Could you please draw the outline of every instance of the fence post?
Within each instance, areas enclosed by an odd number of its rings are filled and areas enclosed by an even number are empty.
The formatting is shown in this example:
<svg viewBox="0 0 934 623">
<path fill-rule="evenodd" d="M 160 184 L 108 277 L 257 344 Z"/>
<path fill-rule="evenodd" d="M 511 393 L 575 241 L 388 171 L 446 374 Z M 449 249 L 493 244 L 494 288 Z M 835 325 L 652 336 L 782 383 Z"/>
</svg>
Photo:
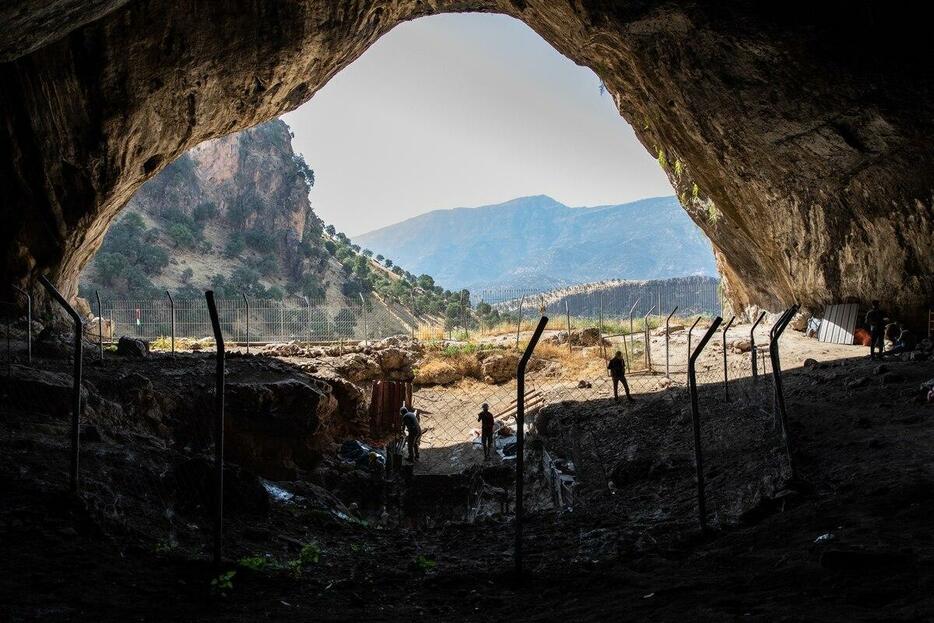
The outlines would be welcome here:
<svg viewBox="0 0 934 623">
<path fill-rule="evenodd" d="M 364 338 L 365 346 L 368 346 L 368 341 L 367 312 L 366 307 L 365 300 L 362 293 L 357 293 L 361 301 L 363 320 Z"/>
<path fill-rule="evenodd" d="M 104 359 L 103 337 L 102 332 L 102 308 L 101 299 L 98 290 L 95 290 L 95 296 L 97 301 L 98 307 L 98 330 L 99 353 L 100 361 Z"/>
<path fill-rule="evenodd" d="M 12 288 L 26 298 L 27 304 L 27 349 L 28 363 L 32 364 L 32 316 L 31 297 L 27 291 L 18 287 L 15 285 L 11 285 Z"/>
<path fill-rule="evenodd" d="M 722 333 L 723 345 L 723 358 L 724 380 L 724 389 L 725 401 L 730 402 L 728 380 L 727 351 L 726 346 L 727 331 L 735 320 L 735 316 L 732 316 L 725 326 Z"/>
<path fill-rule="evenodd" d="M 548 321 L 548 317 L 543 315 L 540 320 L 517 366 L 516 439 L 516 483 L 515 487 L 516 503 L 516 519 L 515 548 L 514 552 L 516 579 L 517 583 L 521 581 L 523 568 L 522 545 L 523 514 L 524 508 L 523 500 L 524 490 L 523 484 L 524 462 L 524 415 L 525 373 L 528 362 L 543 332 Z"/>
<path fill-rule="evenodd" d="M 73 370 L 72 412 L 71 449 L 70 476 L 70 486 L 72 493 L 77 494 L 79 487 L 80 422 L 83 349 L 83 322 L 80 315 L 66 300 L 45 275 L 40 275 L 39 280 L 53 298 L 61 305 L 74 321 L 75 329 L 75 348 Z"/>
<path fill-rule="evenodd" d="M 654 303 L 653 305 L 644 317 L 643 333 L 644 341 L 644 362 L 647 368 L 650 372 L 652 371 L 650 345 L 650 332 L 648 322 L 648 318 L 655 309 Z"/>
<path fill-rule="evenodd" d="M 763 311 L 750 329 L 751 357 L 751 364 L 752 378 L 753 382 L 757 382 L 758 371 L 757 366 L 757 348 L 755 342 L 754 332 L 759 323 L 764 319 L 767 312 Z"/>
<path fill-rule="evenodd" d="M 522 315 L 524 300 L 525 296 L 523 295 L 520 300 L 518 311 L 517 329 L 516 336 L 516 348 L 518 351 L 519 343 L 521 328 Z"/>
<path fill-rule="evenodd" d="M 670 320 L 679 307 L 675 305 L 675 307 L 669 314 L 666 319 L 665 328 L 665 336 L 666 374 L 666 378 L 670 379 L 669 366 L 669 328 Z"/>
<path fill-rule="evenodd" d="M 770 331 L 770 339 L 769 350 L 772 368 L 774 393 L 774 399 L 776 422 L 781 431 L 791 473 L 792 479 L 797 479 L 797 474 L 792 454 L 792 446 L 787 427 L 787 418 L 783 392 L 783 385 L 778 342 L 785 329 L 799 309 L 799 304 L 794 304 L 783 314 Z"/>
<path fill-rule="evenodd" d="M 693 330 L 701 319 L 699 315 L 698 318 L 694 322 L 689 330 L 687 343 L 688 347 L 688 359 L 690 359 L 692 352 L 692 334 Z"/>
<path fill-rule="evenodd" d="M 569 350 L 569 353 L 573 353 L 572 345 L 571 340 L 571 323 L 569 309 L 569 305 L 566 297 L 565 302 L 567 325 L 567 334 Z"/>
<path fill-rule="evenodd" d="M 688 378 L 691 404 L 695 457 L 695 463 L 698 503 L 698 514 L 701 530 L 707 532 L 706 514 L 705 487 L 703 468 L 703 454 L 701 445 L 699 411 L 696 381 L 695 361 L 703 350 L 714 333 L 722 322 L 722 318 L 718 316 L 714 320 L 695 350 L 690 356 L 688 362 Z"/>
<path fill-rule="evenodd" d="M 223 490 L 224 476 L 223 472 L 224 454 L 224 429 L 225 353 L 225 345 L 215 302 L 213 291 L 209 290 L 205 294 L 216 344 L 215 404 L 215 503 L 213 557 L 214 564 L 218 564 L 222 558 L 223 512 L 224 497 Z"/>
<path fill-rule="evenodd" d="M 279 342 L 284 341 L 284 301 L 279 301 L 279 315 L 278 313 L 279 321 Z"/>
<path fill-rule="evenodd" d="M 468 319 L 467 306 L 464 299 L 465 299 L 463 291 L 461 293 L 461 309 L 462 323 L 464 327 L 465 335 L 465 339 L 469 339 L 469 329 L 467 325 Z"/>
<path fill-rule="evenodd" d="M 171 353 L 174 358 L 176 351 L 175 345 L 176 331 L 176 317 L 174 299 L 168 290 L 165 291 L 170 303 L 170 313 L 171 337 L 170 335 L 171 343 Z"/>
<path fill-rule="evenodd" d="M 248 300 L 245 293 L 241 292 L 241 295 L 244 301 L 246 309 L 246 353 L 249 354 L 250 352 L 250 308 Z"/>
<path fill-rule="evenodd" d="M 633 327 L 633 314 L 635 308 L 641 300 L 641 297 L 636 300 L 636 301 L 631 308 L 629 315 L 630 334 L 629 335 L 630 340 L 630 345 L 629 350 L 634 353 Z"/>
</svg>

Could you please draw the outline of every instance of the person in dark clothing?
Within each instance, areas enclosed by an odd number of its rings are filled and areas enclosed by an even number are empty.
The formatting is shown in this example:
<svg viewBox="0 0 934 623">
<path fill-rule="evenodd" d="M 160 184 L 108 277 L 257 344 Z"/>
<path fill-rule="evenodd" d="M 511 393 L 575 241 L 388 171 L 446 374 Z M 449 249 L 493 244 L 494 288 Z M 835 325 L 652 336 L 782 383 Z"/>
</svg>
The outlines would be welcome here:
<svg viewBox="0 0 934 623">
<path fill-rule="evenodd" d="M 885 316 L 879 305 L 879 301 L 873 300 L 870 308 L 865 317 L 865 322 L 869 329 L 870 337 L 870 359 L 876 359 L 876 349 L 881 358 L 884 347 Z"/>
<path fill-rule="evenodd" d="M 618 386 L 621 381 L 625 391 L 627 399 L 631 402 L 633 401 L 625 375 L 625 362 L 621 351 L 617 351 L 607 364 L 607 368 L 610 372 L 612 378 L 613 384 L 614 400 L 619 401 Z"/>
<path fill-rule="evenodd" d="M 489 404 L 483 403 L 481 412 L 478 415 L 477 419 L 481 424 L 481 438 L 485 460 L 489 460 L 493 446 L 493 440 L 494 418 L 493 414 L 489 410 Z"/>
<path fill-rule="evenodd" d="M 906 328 L 902 325 L 900 325 L 900 331 L 893 348 L 885 354 L 888 355 L 894 355 L 913 351 L 917 345 L 917 341 L 911 331 Z"/>
<path fill-rule="evenodd" d="M 404 405 L 400 411 L 402 418 L 402 431 L 406 436 L 406 441 L 408 448 L 408 460 L 413 463 L 419 459 L 419 447 L 421 432 L 419 416 L 417 410 L 411 411 Z"/>
</svg>

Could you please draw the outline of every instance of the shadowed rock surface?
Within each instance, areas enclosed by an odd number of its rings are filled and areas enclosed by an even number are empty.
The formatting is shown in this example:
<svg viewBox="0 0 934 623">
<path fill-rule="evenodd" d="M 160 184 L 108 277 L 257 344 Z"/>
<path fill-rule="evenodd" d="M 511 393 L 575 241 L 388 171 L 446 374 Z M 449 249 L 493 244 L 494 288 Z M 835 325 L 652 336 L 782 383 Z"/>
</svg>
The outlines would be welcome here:
<svg viewBox="0 0 934 623">
<path fill-rule="evenodd" d="M 107 226 L 142 183 L 196 143 L 248 127 L 297 107 L 396 23 L 435 12 L 476 10 L 502 12 L 522 19 L 565 55 L 596 70 L 646 148 L 660 159 L 688 212 L 712 239 L 731 299 L 740 307 L 752 303 L 773 308 L 796 299 L 809 307 L 850 295 L 881 298 L 905 307 L 919 304 L 932 292 L 932 116 L 930 44 L 921 19 L 876 2 L 839 3 L 671 2 L 452 1 L 317 2 L 240 0 L 222 3 L 25 2 L 3 12 L 0 112 L 0 181 L 5 189 L 0 283 L 31 284 L 39 272 L 50 272 L 68 296 L 74 294 L 78 273 L 99 245 Z"/>
</svg>

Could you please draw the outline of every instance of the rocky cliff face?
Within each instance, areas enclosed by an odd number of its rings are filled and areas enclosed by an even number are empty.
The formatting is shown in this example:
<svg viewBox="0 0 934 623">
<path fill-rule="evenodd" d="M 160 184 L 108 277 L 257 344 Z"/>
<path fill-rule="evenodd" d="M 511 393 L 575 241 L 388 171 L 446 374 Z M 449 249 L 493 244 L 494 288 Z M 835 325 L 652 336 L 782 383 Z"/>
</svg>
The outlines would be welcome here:
<svg viewBox="0 0 934 623">
<path fill-rule="evenodd" d="M 567 56 L 594 69 L 616 99 L 619 110 L 666 170 L 693 218 L 711 238 L 732 300 L 740 307 L 754 302 L 772 308 L 797 300 L 811 307 L 843 297 L 882 298 L 907 310 L 920 308 L 934 292 L 934 236 L 931 231 L 934 170 L 931 50 L 924 20 L 873 2 L 795 3 L 663 1 L 453 0 L 425 3 L 414 0 L 283 2 L 162 3 L 112 1 L 81 4 L 26 2 L 3 29 L 0 108 L 0 181 L 4 188 L 1 281 L 31 285 L 39 272 L 50 272 L 70 295 L 79 272 L 99 244 L 106 227 L 141 184 L 192 145 L 254 124 L 296 107 L 398 22 L 435 12 L 475 10 L 504 12 L 524 21 Z"/>
<path fill-rule="evenodd" d="M 321 237 L 323 224 L 311 208 L 307 194 L 313 182 L 313 172 L 291 146 L 291 133 L 285 122 L 274 120 L 244 131 L 202 143 L 174 161 L 140 188 L 120 215 L 139 224 L 134 231 L 126 220 L 110 231 L 99 254 L 82 275 L 82 288 L 123 296 L 144 297 L 161 296 L 164 289 L 198 294 L 209 287 L 219 288 L 217 275 L 229 282 L 234 274 L 234 290 L 259 295 L 267 288 L 275 288 L 281 293 L 298 290 L 302 278 L 309 273 L 318 276 L 325 270 Z M 123 257 L 127 266 L 121 270 Z"/>
</svg>

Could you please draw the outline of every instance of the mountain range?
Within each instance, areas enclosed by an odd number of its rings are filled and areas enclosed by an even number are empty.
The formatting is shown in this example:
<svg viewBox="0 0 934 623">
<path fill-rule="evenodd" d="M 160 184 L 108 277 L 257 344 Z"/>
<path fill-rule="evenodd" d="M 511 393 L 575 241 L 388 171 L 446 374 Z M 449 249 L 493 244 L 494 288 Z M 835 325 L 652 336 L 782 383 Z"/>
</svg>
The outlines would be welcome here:
<svg viewBox="0 0 934 623">
<path fill-rule="evenodd" d="M 611 279 L 655 279 L 696 275 L 716 276 L 716 266 L 710 243 L 673 196 L 652 198 L 616 205 L 572 208 L 544 195 L 518 198 L 496 205 L 433 211 L 353 238 L 355 243 L 388 257 L 414 272 L 431 274 L 437 283 L 448 289 L 468 288 L 474 290 L 501 288 L 544 289 Z"/>
</svg>

